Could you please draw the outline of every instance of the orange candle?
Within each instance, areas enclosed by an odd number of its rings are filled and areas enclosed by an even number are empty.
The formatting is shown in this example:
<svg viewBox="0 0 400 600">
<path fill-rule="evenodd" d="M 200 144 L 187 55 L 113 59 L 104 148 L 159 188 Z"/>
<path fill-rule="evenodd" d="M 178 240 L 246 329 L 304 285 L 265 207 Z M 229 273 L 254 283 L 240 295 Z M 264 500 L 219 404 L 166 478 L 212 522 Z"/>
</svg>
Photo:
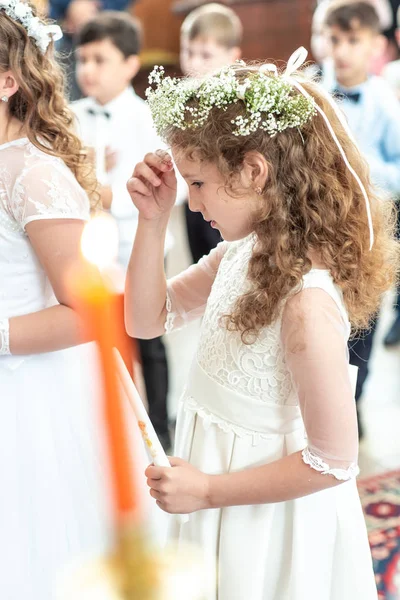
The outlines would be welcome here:
<svg viewBox="0 0 400 600">
<path fill-rule="evenodd" d="M 137 517 L 138 498 L 133 485 L 131 464 L 126 426 L 124 419 L 121 389 L 118 382 L 115 358 L 113 354 L 113 347 L 121 344 L 121 328 L 119 320 L 118 302 L 106 269 L 102 271 L 87 260 L 83 259 L 80 267 L 76 269 L 71 280 L 71 284 L 76 301 L 76 309 L 81 316 L 88 335 L 97 343 L 102 382 L 106 435 L 111 469 L 112 487 L 115 505 L 117 522 L 120 523 L 133 514 Z M 92 238 L 94 248 L 95 242 L 99 235 L 95 233 L 96 221 L 104 221 L 104 216 L 93 219 L 87 226 L 83 237 Z M 84 246 L 90 244 L 90 239 L 82 243 L 84 252 Z M 93 229 L 88 235 L 89 228 Z M 103 243 L 108 243 L 103 239 Z"/>
</svg>

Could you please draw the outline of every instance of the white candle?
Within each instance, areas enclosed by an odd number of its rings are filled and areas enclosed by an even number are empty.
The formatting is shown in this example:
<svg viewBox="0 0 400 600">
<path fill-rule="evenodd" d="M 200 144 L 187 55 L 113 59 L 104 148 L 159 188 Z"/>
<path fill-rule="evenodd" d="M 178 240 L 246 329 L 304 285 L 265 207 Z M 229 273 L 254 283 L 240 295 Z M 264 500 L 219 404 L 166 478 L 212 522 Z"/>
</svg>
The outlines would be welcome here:
<svg viewBox="0 0 400 600">
<path fill-rule="evenodd" d="M 152 424 L 142 400 L 121 356 L 118 350 L 114 347 L 114 351 L 117 364 L 117 371 L 119 379 L 136 417 L 144 441 L 151 460 L 156 466 L 167 467 L 171 466 Z"/>
</svg>

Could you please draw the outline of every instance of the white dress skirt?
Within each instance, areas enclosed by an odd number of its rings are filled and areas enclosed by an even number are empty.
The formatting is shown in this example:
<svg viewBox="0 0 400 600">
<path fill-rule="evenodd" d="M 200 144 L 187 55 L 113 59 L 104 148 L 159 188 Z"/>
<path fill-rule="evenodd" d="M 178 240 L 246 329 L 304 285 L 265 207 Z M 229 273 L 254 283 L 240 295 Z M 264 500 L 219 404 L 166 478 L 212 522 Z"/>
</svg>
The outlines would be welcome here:
<svg viewBox="0 0 400 600">
<path fill-rule="evenodd" d="M 58 583 L 65 569 L 96 557 L 111 549 L 113 516 L 109 478 L 109 464 L 105 441 L 105 432 L 97 357 L 94 343 L 61 351 L 27 356 L 0 356 L 0 599 L 5 600 L 55 600 Z M 25 224 L 38 219 L 89 219 L 89 204 L 87 196 L 63 162 L 38 150 L 26 138 L 0 146 L 0 320 L 36 312 L 57 303 L 48 279 L 25 233 Z M 143 495 L 145 486 L 144 471 L 148 463 L 143 448 L 132 443 L 132 475 L 141 481 Z M 137 424 L 130 413 L 129 429 L 137 428 Z"/>
<path fill-rule="evenodd" d="M 49 600 L 55 597 L 59 577 L 71 563 L 91 559 L 110 548 L 111 516 L 108 482 L 107 458 L 101 436 L 102 426 L 100 415 L 99 396 L 94 393 L 96 376 L 94 350 L 90 345 L 68 350 L 28 357 L 16 368 L 0 368 L 0 470 L 2 481 L 2 492 L 0 498 L 0 522 L 1 540 L 0 563 L 0 596 L 9 600 Z"/>
<path fill-rule="evenodd" d="M 238 333 L 227 331 L 220 316 L 226 315 L 237 297 L 247 289 L 247 266 L 255 240 L 251 236 L 243 241 L 222 245 L 196 267 L 169 282 L 167 330 L 180 326 L 193 315 L 197 316 L 202 305 L 204 314 L 200 343 L 178 413 L 175 454 L 208 474 L 229 473 L 274 462 L 290 454 L 304 450 L 303 460 L 311 467 L 321 471 L 321 477 L 335 477 L 344 481 L 338 486 L 291 501 L 205 510 L 190 514 L 188 522 L 183 524 L 174 516 L 170 535 L 181 544 L 194 543 L 202 554 L 213 583 L 206 600 L 378 600 L 365 524 L 355 479 L 358 470 L 347 447 L 353 447 L 357 433 L 354 400 L 346 356 L 349 325 L 341 294 L 327 271 L 313 270 L 304 277 L 303 286 L 316 306 L 310 306 L 319 337 L 310 341 L 310 345 L 323 343 L 332 349 L 331 368 L 318 380 L 320 370 L 326 363 L 321 354 L 322 367 L 310 361 L 307 369 L 295 365 L 291 372 L 284 353 L 280 321 L 265 329 L 254 344 L 244 345 Z M 333 314 L 332 323 L 319 307 L 320 298 Z M 312 443 L 314 439 L 325 439 L 325 448 Z M 337 457 L 327 464 L 327 454 Z M 343 353 L 336 358 L 336 347 Z"/>
</svg>

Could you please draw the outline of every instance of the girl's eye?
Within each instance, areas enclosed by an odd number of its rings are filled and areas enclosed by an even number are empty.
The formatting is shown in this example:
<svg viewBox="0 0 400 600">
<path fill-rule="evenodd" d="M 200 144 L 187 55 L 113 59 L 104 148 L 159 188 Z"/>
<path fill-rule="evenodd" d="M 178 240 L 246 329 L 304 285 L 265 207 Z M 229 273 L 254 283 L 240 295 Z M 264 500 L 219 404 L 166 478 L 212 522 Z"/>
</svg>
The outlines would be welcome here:
<svg viewBox="0 0 400 600">
<path fill-rule="evenodd" d="M 192 186 L 194 186 L 199 189 L 202 187 L 203 183 L 203 182 L 196 181 L 192 183 Z"/>
</svg>

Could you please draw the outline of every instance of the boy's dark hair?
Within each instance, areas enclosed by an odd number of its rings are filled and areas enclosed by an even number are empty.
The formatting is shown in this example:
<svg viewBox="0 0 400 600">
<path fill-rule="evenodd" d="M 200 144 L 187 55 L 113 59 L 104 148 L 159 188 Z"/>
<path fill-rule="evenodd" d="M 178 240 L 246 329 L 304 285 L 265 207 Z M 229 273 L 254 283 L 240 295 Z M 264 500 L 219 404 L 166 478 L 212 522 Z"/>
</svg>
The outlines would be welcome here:
<svg viewBox="0 0 400 600">
<path fill-rule="evenodd" d="M 90 43 L 109 39 L 115 47 L 121 51 L 125 58 L 134 55 L 138 55 L 141 49 L 142 33 L 142 29 L 139 21 L 127 13 L 115 11 L 104 11 L 84 25 L 77 36 L 76 43 L 77 47 L 83 46 Z"/>
<path fill-rule="evenodd" d="M 342 30 L 347 32 L 359 27 L 368 29 L 376 33 L 381 33 L 381 27 L 378 14 L 374 7 L 368 2 L 335 2 L 328 10 L 325 20 L 325 25 L 329 27 L 336 26 Z"/>
</svg>

